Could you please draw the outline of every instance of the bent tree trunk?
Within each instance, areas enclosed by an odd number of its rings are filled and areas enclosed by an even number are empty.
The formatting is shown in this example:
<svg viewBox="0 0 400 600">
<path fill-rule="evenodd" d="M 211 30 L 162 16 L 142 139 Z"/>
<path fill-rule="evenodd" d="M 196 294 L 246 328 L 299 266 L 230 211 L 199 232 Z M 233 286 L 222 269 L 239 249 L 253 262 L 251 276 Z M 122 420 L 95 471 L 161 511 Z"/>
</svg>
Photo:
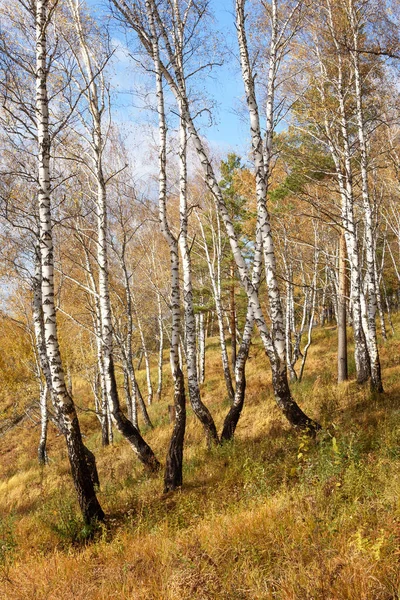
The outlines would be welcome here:
<svg viewBox="0 0 400 600">
<path fill-rule="evenodd" d="M 182 476 L 183 450 L 186 421 L 185 393 L 184 386 L 184 378 L 181 370 L 178 366 L 174 373 L 174 395 L 175 417 L 174 427 L 169 446 L 164 477 L 164 493 L 174 490 L 182 486 L 183 481 Z"/>
<path fill-rule="evenodd" d="M 246 363 L 248 358 L 254 324 L 255 321 L 251 303 L 249 300 L 248 304 L 245 325 L 241 342 L 235 365 L 235 396 L 231 407 L 224 421 L 221 437 L 222 442 L 232 440 L 244 405 L 246 385 L 245 371 Z M 258 234 L 254 257 L 252 279 L 252 284 L 257 292 L 259 288 L 262 269 L 262 246 L 261 233 Z"/>
<path fill-rule="evenodd" d="M 47 51 L 46 32 L 49 21 L 48 0 L 37 0 L 35 7 L 36 41 L 36 106 L 38 149 L 38 194 L 40 249 L 42 284 L 42 300 L 46 354 L 48 358 L 56 414 L 66 440 L 68 455 L 75 487 L 84 520 L 90 524 L 97 520 L 103 520 L 104 514 L 97 499 L 90 473 L 86 460 L 85 451 L 74 403 L 66 388 L 65 378 L 60 353 L 57 331 L 56 313 L 54 301 L 54 261 L 50 193 L 50 155 L 51 141 L 49 131 L 49 112 L 47 88 Z"/>
<path fill-rule="evenodd" d="M 83 62 L 79 67 L 87 85 L 84 91 L 91 119 L 92 148 L 92 167 L 90 171 L 95 180 L 97 187 L 96 209 L 97 217 L 97 259 L 99 271 L 99 298 L 102 351 L 104 366 L 105 382 L 109 408 L 113 420 L 118 430 L 128 442 L 140 460 L 149 470 L 154 471 L 159 468 L 159 463 L 151 449 L 134 426 L 126 417 L 121 410 L 116 382 L 113 358 L 113 338 L 111 305 L 109 287 L 108 252 L 108 242 L 107 193 L 106 182 L 103 171 L 103 161 L 104 141 L 102 131 L 102 117 L 104 110 L 98 88 L 97 66 L 86 39 L 77 2 L 70 2 L 71 9 L 74 19 L 74 25 L 78 36 Z"/>
<path fill-rule="evenodd" d="M 137 398 L 138 404 L 142 414 L 143 419 L 145 423 L 149 428 L 153 429 L 154 427 L 148 413 L 141 391 L 137 382 L 135 374 L 133 368 L 133 362 L 132 365 L 132 372 L 131 376 L 132 386 L 134 385 L 135 391 L 135 397 Z"/>
<path fill-rule="evenodd" d="M 178 243 L 171 231 L 168 223 L 166 202 L 167 190 L 167 173 L 166 168 L 167 136 L 163 84 L 158 43 L 155 33 L 154 16 L 150 6 L 146 3 L 147 14 L 150 25 L 152 40 L 150 52 L 154 65 L 155 75 L 159 132 L 159 219 L 161 231 L 169 247 L 170 259 L 171 297 L 172 328 L 171 333 L 170 360 L 172 374 L 174 381 L 174 402 L 176 418 L 167 454 L 164 478 L 164 492 L 172 491 L 181 486 L 183 481 L 182 473 L 184 440 L 186 425 L 186 400 L 183 375 L 180 365 L 179 351 L 180 331 L 180 296 Z"/>
<path fill-rule="evenodd" d="M 112 357 L 109 357 L 109 363 L 107 377 L 110 387 L 109 391 L 112 399 L 111 410 L 112 417 L 118 430 L 130 445 L 140 461 L 151 471 L 156 471 L 160 468 L 160 464 L 157 459 L 153 451 L 142 437 L 137 429 L 127 418 L 122 411 L 119 402 L 115 375 L 115 371 Z"/>
<path fill-rule="evenodd" d="M 112 333 L 111 310 L 109 291 L 107 245 L 106 233 L 107 227 L 106 189 L 100 160 L 97 164 L 98 190 L 97 212 L 98 216 L 98 253 L 99 275 L 99 288 L 102 334 L 103 354 L 106 386 L 112 418 L 118 430 L 128 442 L 139 459 L 149 470 L 154 471 L 158 469 L 160 465 L 152 450 L 142 437 L 137 429 L 126 417 L 121 410 L 116 382 L 114 364 L 112 354 L 113 344 Z M 98 147 L 102 148 L 101 139 Z"/>
<path fill-rule="evenodd" d="M 183 288 L 186 342 L 187 354 L 187 368 L 189 397 L 194 413 L 203 426 L 206 436 L 208 445 L 219 443 L 216 427 L 210 412 L 201 399 L 197 370 L 196 336 L 195 313 L 194 315 L 192 280 L 192 271 L 188 237 L 187 181 L 187 129 L 183 113 L 183 108 L 181 105 L 179 154 L 180 164 L 180 225 L 179 246 L 182 259 L 183 275 Z"/>
<path fill-rule="evenodd" d="M 222 258 L 220 218 L 216 210 L 217 229 L 216 233 L 211 219 L 210 223 L 214 248 L 214 256 L 216 256 L 216 260 L 211 259 L 210 253 L 202 221 L 198 214 L 197 217 L 203 241 L 203 246 L 211 283 L 218 323 L 222 365 L 228 397 L 233 403 L 234 397 L 234 392 L 229 365 L 229 361 L 226 343 L 225 332 L 223 318 L 223 311 L 221 299 L 221 262 Z M 236 322 L 235 322 L 232 336 L 235 352 L 236 354 Z"/>
<path fill-rule="evenodd" d="M 231 440 L 233 437 L 244 405 L 246 384 L 245 368 L 248 357 L 254 323 L 254 318 L 251 311 L 248 308 L 244 332 L 237 356 L 235 367 L 235 394 L 233 403 L 225 419 L 221 436 L 221 441 L 224 442 Z"/>
<path fill-rule="evenodd" d="M 266 353 L 271 363 L 275 361 L 275 350 L 270 333 L 267 327 L 258 295 L 255 291 L 248 276 L 248 268 L 240 247 L 232 220 L 226 206 L 211 163 L 203 142 L 194 123 L 186 90 L 184 73 L 169 42 L 169 35 L 168 30 L 159 12 L 157 4 L 154 0 L 146 0 L 146 15 L 149 25 L 149 29 L 140 21 L 140 16 L 129 9 L 125 3 L 123 7 L 117 0 L 113 0 L 116 7 L 138 34 L 142 44 L 153 58 L 155 54 L 154 50 L 155 46 L 158 52 L 158 40 L 162 37 L 168 57 L 169 65 L 163 64 L 158 53 L 157 58 L 159 75 L 164 76 L 175 98 L 180 109 L 205 175 L 205 180 L 214 198 L 228 235 L 232 251 L 240 278 L 251 305 Z M 278 404 L 284 404 L 288 401 L 290 405 L 285 412 L 286 416 L 294 415 L 294 426 L 301 427 L 299 419 L 290 409 L 295 401 L 288 396 L 282 386 L 278 386 L 277 392 L 285 392 Z M 304 415 L 303 428 L 309 430 L 312 420 Z M 178 20 L 180 31 L 184 30 L 184 25 L 181 19 Z M 155 16 L 160 32 L 156 31 L 154 20 Z M 270 248 L 265 247 L 265 253 L 269 254 Z"/>
</svg>

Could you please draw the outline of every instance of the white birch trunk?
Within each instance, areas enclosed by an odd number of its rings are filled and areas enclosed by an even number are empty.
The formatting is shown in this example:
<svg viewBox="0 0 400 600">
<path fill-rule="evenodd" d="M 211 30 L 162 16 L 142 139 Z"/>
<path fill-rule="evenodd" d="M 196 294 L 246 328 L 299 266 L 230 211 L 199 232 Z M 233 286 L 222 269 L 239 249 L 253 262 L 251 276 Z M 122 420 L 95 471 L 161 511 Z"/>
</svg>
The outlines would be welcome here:
<svg viewBox="0 0 400 600">
<path fill-rule="evenodd" d="M 158 383 L 156 395 L 157 395 L 157 400 L 160 401 L 162 396 L 163 380 L 163 360 L 164 338 L 163 319 L 161 297 L 160 293 L 157 292 L 158 321 L 159 340 L 158 365 Z"/>
<path fill-rule="evenodd" d="M 98 287 L 101 323 L 101 334 L 105 379 L 108 400 L 112 418 L 117 428 L 127 441 L 141 462 L 151 470 L 159 469 L 159 464 L 152 450 L 144 440 L 138 431 L 122 412 L 119 401 L 113 358 L 113 342 L 112 317 L 109 284 L 107 231 L 108 231 L 106 179 L 103 170 L 103 159 L 104 143 L 102 131 L 102 115 L 104 106 L 100 96 L 95 74 L 94 62 L 84 31 L 79 10 L 79 0 L 70 0 L 69 4 L 73 15 L 75 28 L 79 38 L 80 48 L 85 69 L 80 69 L 87 84 L 87 101 L 92 123 L 92 160 L 93 166 L 91 170 L 95 177 L 97 188 L 96 208 L 97 218 L 97 259 L 99 270 L 99 282 Z M 105 86 L 101 76 L 100 83 Z"/>
<path fill-rule="evenodd" d="M 42 287 L 42 302 L 44 325 L 44 334 L 46 353 L 49 364 L 53 397 L 55 403 L 56 415 L 66 439 L 71 468 L 80 506 L 85 520 L 90 523 L 97 519 L 103 520 L 104 515 L 96 496 L 86 456 L 74 403 L 67 391 L 58 340 L 56 314 L 54 299 L 54 257 L 51 210 L 50 157 L 51 140 L 49 130 L 49 112 L 47 88 L 47 45 L 46 34 L 49 21 L 49 0 L 36 0 L 35 10 L 36 40 L 36 117 L 38 148 L 38 186 L 39 226 Z"/>
<path fill-rule="evenodd" d="M 188 384 L 189 397 L 193 410 L 203 425 L 206 435 L 208 444 L 218 443 L 218 436 L 214 422 L 208 409 L 201 400 L 197 371 L 196 334 L 196 327 L 193 303 L 192 275 L 191 260 L 188 239 L 188 218 L 187 195 L 187 131 L 183 108 L 181 104 L 180 109 L 179 148 L 180 178 L 179 183 L 180 215 L 179 248 L 182 261 L 183 279 L 183 292 L 185 323 L 186 360 L 187 364 Z"/>
<path fill-rule="evenodd" d="M 40 439 L 38 447 L 38 456 L 39 464 L 44 465 L 48 463 L 47 444 L 48 416 L 47 401 L 48 389 L 47 382 L 41 382 L 40 388 L 40 404 L 41 426 L 41 430 Z"/>
<path fill-rule="evenodd" d="M 231 407 L 224 421 L 221 437 L 222 442 L 232 440 L 244 405 L 246 384 L 245 369 L 250 347 L 255 320 L 250 301 L 248 301 L 247 311 L 245 325 L 235 365 L 235 396 Z M 252 283 L 257 292 L 259 288 L 262 269 L 262 243 L 260 231 L 256 243 L 255 254 L 253 264 L 254 264 L 252 278 Z"/>
<path fill-rule="evenodd" d="M 369 377 L 370 373 L 368 352 L 366 346 L 362 323 L 361 294 L 361 283 L 357 232 L 354 214 L 353 179 L 348 133 L 347 118 L 344 97 L 342 63 L 340 51 L 334 32 L 330 3 L 328 0 L 328 12 L 330 20 L 330 28 L 337 51 L 337 98 L 339 105 L 339 115 L 342 149 L 338 150 L 333 143 L 334 136 L 326 111 L 324 116 L 326 133 L 329 143 L 330 150 L 335 166 L 342 204 L 342 222 L 345 234 L 348 258 L 350 265 L 350 278 L 351 282 L 350 291 L 355 349 L 355 358 L 357 381 L 363 384 Z M 323 86 L 320 89 L 323 106 L 328 105 Z M 325 78 L 325 72 L 322 59 L 319 55 L 320 70 L 322 77 Z M 344 160 L 344 171 L 343 173 L 341 162 L 342 155 Z"/>
<path fill-rule="evenodd" d="M 99 374 L 101 393 L 101 415 L 100 419 L 102 434 L 102 446 L 106 446 L 112 443 L 112 427 L 109 421 L 109 404 L 106 386 L 103 352 L 102 338 L 101 315 L 99 297 L 95 278 L 90 258 L 90 254 L 84 240 L 81 239 L 82 245 L 85 255 L 86 269 L 89 281 L 88 283 L 92 290 L 94 308 L 93 323 L 96 339 L 97 362 Z"/>
<path fill-rule="evenodd" d="M 365 332 L 370 361 L 371 375 L 371 386 L 378 392 L 383 392 L 380 361 L 377 339 L 376 324 L 377 301 L 376 292 L 374 239 L 373 220 L 369 191 L 368 174 L 368 154 L 365 136 L 365 122 L 362 98 L 362 89 L 359 60 L 358 44 L 361 33 L 354 6 L 353 0 L 349 0 L 349 15 L 353 36 L 353 49 L 351 53 L 353 61 L 356 98 L 356 110 L 358 135 L 361 157 L 361 170 L 362 192 L 364 215 L 364 232 L 366 244 L 367 289 L 366 328 Z"/>
<path fill-rule="evenodd" d="M 318 264 L 319 258 L 318 243 L 318 239 L 317 230 L 314 223 L 315 240 L 314 263 L 314 269 L 312 283 L 311 298 L 309 315 L 308 334 L 307 342 L 304 348 L 302 354 L 303 354 L 298 379 L 301 383 L 303 375 L 307 358 L 308 352 L 312 342 L 312 332 L 314 324 L 315 310 L 316 306 L 317 286 Z"/>
<path fill-rule="evenodd" d="M 157 6 L 154 0 L 146 0 L 146 11 L 148 20 L 150 24 L 150 38 L 137 15 L 131 12 L 125 3 L 114 0 L 114 3 L 138 34 L 141 42 L 151 56 L 154 56 L 154 48 L 160 34 L 167 51 L 175 79 L 158 57 L 158 65 L 160 73 L 164 76 L 180 108 L 205 175 L 205 181 L 213 195 L 228 235 L 232 251 L 241 281 L 251 304 L 256 323 L 265 349 L 270 361 L 273 372 L 273 382 L 276 401 L 289 421 L 296 427 L 314 431 L 318 426 L 302 412 L 291 396 L 288 384 L 285 363 L 285 355 L 283 351 L 283 361 L 278 362 L 274 344 L 265 322 L 258 295 L 251 283 L 246 262 L 241 251 L 232 220 L 226 207 L 211 164 L 192 118 L 186 93 L 183 73 L 177 63 L 175 55 L 171 47 L 165 27 L 159 14 Z M 263 251 L 268 255 L 271 248 L 267 248 Z M 161 31 L 156 31 L 154 20 Z M 278 343 L 284 351 L 284 334 L 283 345 Z"/>
<path fill-rule="evenodd" d="M 183 449 L 186 424 L 186 401 L 183 375 L 180 356 L 180 305 L 179 262 L 178 243 L 171 231 L 168 224 L 166 204 L 167 194 L 167 133 L 162 72 L 157 38 L 155 31 L 154 17 L 150 3 L 146 0 L 146 11 L 150 25 L 152 40 L 151 45 L 148 49 L 154 64 L 156 84 L 157 106 L 159 130 L 159 215 L 160 229 L 169 247 L 170 259 L 171 293 L 171 307 L 172 321 L 170 351 L 170 362 L 174 383 L 174 397 L 175 419 L 174 427 L 169 446 L 167 455 L 164 479 L 164 491 L 166 492 L 174 490 L 182 485 Z"/>
<path fill-rule="evenodd" d="M 204 312 L 200 312 L 199 317 L 199 337 L 198 335 L 199 343 L 199 381 L 202 385 L 205 380 L 205 337 L 204 316 Z"/>
<path fill-rule="evenodd" d="M 141 318 L 140 318 L 134 293 L 131 291 L 132 299 L 132 307 L 135 314 L 137 324 L 141 341 L 142 351 L 145 363 L 146 381 L 148 394 L 147 397 L 147 404 L 149 407 L 152 403 L 153 397 L 153 389 L 151 377 L 150 360 Z"/>
<path fill-rule="evenodd" d="M 232 402 L 234 398 L 234 393 L 229 365 L 229 361 L 226 343 L 222 304 L 221 299 L 221 278 L 220 274 L 221 256 L 221 241 L 220 222 L 218 214 L 216 215 L 217 219 L 217 234 L 214 230 L 212 223 L 211 224 L 214 249 L 214 260 L 211 258 L 208 246 L 203 224 L 198 214 L 196 214 L 199 224 L 201 234 L 203 241 L 203 247 L 208 268 L 217 317 L 219 332 L 219 337 L 221 352 L 222 365 L 228 396 Z M 217 262 L 217 266 L 215 269 L 215 262 Z"/>
</svg>

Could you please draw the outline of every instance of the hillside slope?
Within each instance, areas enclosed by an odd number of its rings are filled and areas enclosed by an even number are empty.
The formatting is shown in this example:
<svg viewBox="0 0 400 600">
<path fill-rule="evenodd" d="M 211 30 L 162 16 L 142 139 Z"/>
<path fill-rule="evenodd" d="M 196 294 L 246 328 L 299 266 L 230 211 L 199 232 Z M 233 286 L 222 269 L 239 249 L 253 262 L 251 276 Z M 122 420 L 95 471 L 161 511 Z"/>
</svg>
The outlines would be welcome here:
<svg viewBox="0 0 400 600">
<path fill-rule="evenodd" d="M 26 418 L 0 438 L 0 598 L 10 600 L 107 600 L 111 599 L 181 600 L 393 600 L 400 597 L 400 337 L 391 338 L 381 350 L 386 394 L 378 398 L 353 382 L 336 386 L 336 329 L 316 330 L 303 383 L 292 386 L 295 398 L 309 415 L 319 420 L 325 427 L 315 442 L 293 433 L 273 403 L 266 360 L 257 342 L 252 348 L 247 370 L 248 386 L 244 411 L 233 443 L 207 452 L 200 425 L 189 410 L 185 452 L 184 487 L 179 493 L 162 495 L 162 474 L 147 476 L 126 443 L 117 435 L 113 446 L 102 450 L 98 422 L 93 414 L 82 409 L 80 417 L 87 445 L 96 453 L 101 484 L 99 498 L 108 519 L 94 541 L 85 541 L 87 535 L 81 523 L 62 439 L 52 430 L 49 443 L 50 465 L 42 470 L 36 464 L 38 429 Z M 217 341 L 210 339 L 207 350 L 207 380 L 202 390 L 220 430 L 227 409 Z M 169 375 L 163 401 L 149 408 L 155 431 L 142 431 L 160 459 L 164 460 L 171 429 L 167 415 L 167 404 L 171 403 Z M 87 390 L 79 378 L 74 383 L 74 394 L 79 407 L 87 408 Z"/>
</svg>

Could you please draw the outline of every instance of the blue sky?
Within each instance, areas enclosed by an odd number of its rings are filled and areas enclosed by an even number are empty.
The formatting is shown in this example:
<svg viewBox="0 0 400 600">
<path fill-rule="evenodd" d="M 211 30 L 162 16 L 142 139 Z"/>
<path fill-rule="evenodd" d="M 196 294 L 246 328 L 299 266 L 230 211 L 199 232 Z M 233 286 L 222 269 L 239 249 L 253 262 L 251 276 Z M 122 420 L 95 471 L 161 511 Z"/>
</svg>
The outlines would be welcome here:
<svg viewBox="0 0 400 600">
<path fill-rule="evenodd" d="M 212 99 L 215 105 L 212 125 L 207 127 L 202 126 L 202 132 L 214 148 L 219 148 L 222 154 L 233 151 L 244 156 L 248 148 L 249 136 L 247 121 L 240 117 L 237 113 L 243 93 L 243 84 L 241 80 L 236 50 L 237 43 L 233 12 L 233 0 L 212 0 L 211 6 L 215 19 L 214 27 L 217 31 L 222 32 L 224 43 L 235 53 L 227 56 L 223 66 L 214 68 L 211 74 L 203 84 L 206 92 Z M 121 47 L 117 53 L 113 68 L 115 73 L 113 82 L 119 92 L 115 95 L 113 115 L 115 119 L 134 128 L 138 125 L 148 120 L 149 116 L 144 109 L 139 106 L 144 103 L 140 98 L 135 96 L 135 90 L 140 89 L 143 83 L 140 73 L 137 69 L 132 68 L 132 62 L 124 50 L 125 42 L 124 35 L 116 27 L 111 35 L 120 43 Z M 88 0 L 88 4 L 100 15 L 108 10 L 105 0 Z"/>
<path fill-rule="evenodd" d="M 217 123 L 210 129 L 210 137 L 216 142 L 230 146 L 237 151 L 243 153 L 249 142 L 248 123 L 238 116 L 237 111 L 244 92 L 242 80 L 240 75 L 236 49 L 237 47 L 236 32 L 234 23 L 233 6 L 233 0 L 214 0 L 212 4 L 217 28 L 223 31 L 228 47 L 235 53 L 222 67 L 218 68 L 217 76 L 214 80 L 209 82 L 209 91 L 216 99 L 218 108 L 216 118 Z"/>
</svg>

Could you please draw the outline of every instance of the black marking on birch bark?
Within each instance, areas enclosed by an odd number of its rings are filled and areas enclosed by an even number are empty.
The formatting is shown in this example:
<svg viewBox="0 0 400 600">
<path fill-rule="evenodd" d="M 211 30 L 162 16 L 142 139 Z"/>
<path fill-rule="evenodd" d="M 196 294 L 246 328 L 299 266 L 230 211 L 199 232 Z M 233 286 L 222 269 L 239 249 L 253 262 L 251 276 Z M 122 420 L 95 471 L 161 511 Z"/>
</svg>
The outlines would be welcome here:
<svg viewBox="0 0 400 600">
<path fill-rule="evenodd" d="M 141 462 L 152 472 L 159 470 L 160 464 L 153 451 L 140 434 L 139 432 L 123 413 L 120 407 L 118 396 L 113 360 L 110 356 L 108 371 L 108 375 L 111 382 L 111 397 L 112 403 L 111 410 L 114 421 L 118 430 L 126 439 L 134 450 Z"/>
<path fill-rule="evenodd" d="M 174 395 L 175 417 L 174 426 L 167 455 L 164 479 L 164 492 L 173 491 L 182 486 L 183 449 L 186 423 L 186 403 L 183 372 L 178 368 L 174 371 Z"/>
</svg>

